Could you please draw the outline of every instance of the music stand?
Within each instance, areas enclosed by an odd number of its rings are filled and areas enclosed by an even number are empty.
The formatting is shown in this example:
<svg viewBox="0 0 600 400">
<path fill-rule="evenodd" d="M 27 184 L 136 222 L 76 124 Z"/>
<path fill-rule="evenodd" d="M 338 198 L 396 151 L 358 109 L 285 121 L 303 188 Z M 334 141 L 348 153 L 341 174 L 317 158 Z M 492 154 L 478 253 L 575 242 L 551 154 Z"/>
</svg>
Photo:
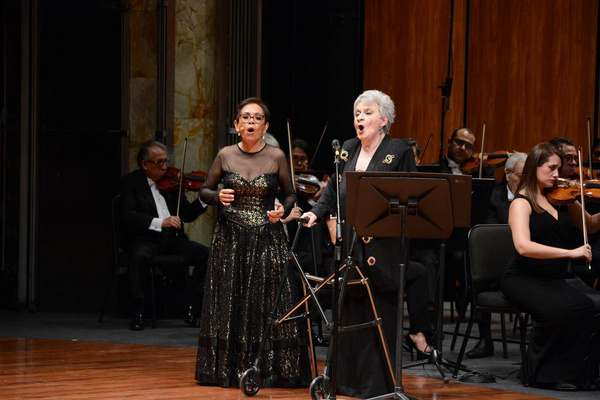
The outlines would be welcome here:
<svg viewBox="0 0 600 400">
<path fill-rule="evenodd" d="M 396 346 L 396 385 L 393 393 L 375 397 L 370 400 L 381 400 L 390 398 L 403 399 L 412 399 L 404 393 L 402 382 L 402 338 L 404 311 L 404 295 L 405 269 L 408 263 L 407 238 L 422 238 L 445 239 L 450 236 L 454 227 L 450 186 L 451 182 L 447 174 L 433 174 L 358 172 L 347 172 L 347 223 L 353 226 L 358 235 L 385 238 L 400 238 L 401 245 L 400 275 L 397 301 L 398 301 Z M 368 204 L 370 207 L 362 207 L 359 212 L 358 204 Z"/>
</svg>

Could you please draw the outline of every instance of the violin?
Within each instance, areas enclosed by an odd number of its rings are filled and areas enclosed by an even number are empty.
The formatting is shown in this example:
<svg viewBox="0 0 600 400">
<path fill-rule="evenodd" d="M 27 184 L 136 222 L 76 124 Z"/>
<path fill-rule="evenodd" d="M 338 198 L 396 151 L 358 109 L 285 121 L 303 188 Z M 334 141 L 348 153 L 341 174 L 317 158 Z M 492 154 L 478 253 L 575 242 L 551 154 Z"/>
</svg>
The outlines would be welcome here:
<svg viewBox="0 0 600 400">
<path fill-rule="evenodd" d="M 174 192 L 180 189 L 180 187 L 185 190 L 196 192 L 203 186 L 207 176 L 205 172 L 199 171 L 193 171 L 182 176 L 181 170 L 173 167 L 167 167 L 167 170 L 163 177 L 156 183 L 158 189 L 167 192 Z"/>
<path fill-rule="evenodd" d="M 296 189 L 298 193 L 306 197 L 310 197 L 319 191 L 320 187 L 319 180 L 316 176 L 302 173 L 303 174 L 296 175 L 295 178 Z"/>
<path fill-rule="evenodd" d="M 482 158 L 483 158 L 483 167 L 492 167 L 494 168 L 503 167 L 507 159 L 510 155 L 510 153 L 506 151 L 498 151 L 490 153 L 483 153 L 483 157 L 481 157 L 481 153 L 475 153 L 468 159 L 460 165 L 461 171 L 465 174 L 472 174 L 476 172 L 480 167 Z"/>
<path fill-rule="evenodd" d="M 583 183 L 583 190 L 579 181 L 572 180 L 561 178 L 557 178 L 555 186 L 551 189 L 547 191 L 546 196 L 549 202 L 553 204 L 560 205 L 568 204 L 576 201 L 581 201 L 582 192 L 584 197 L 584 201 L 587 201 L 596 203 L 600 202 L 600 180 L 588 180 Z"/>
</svg>

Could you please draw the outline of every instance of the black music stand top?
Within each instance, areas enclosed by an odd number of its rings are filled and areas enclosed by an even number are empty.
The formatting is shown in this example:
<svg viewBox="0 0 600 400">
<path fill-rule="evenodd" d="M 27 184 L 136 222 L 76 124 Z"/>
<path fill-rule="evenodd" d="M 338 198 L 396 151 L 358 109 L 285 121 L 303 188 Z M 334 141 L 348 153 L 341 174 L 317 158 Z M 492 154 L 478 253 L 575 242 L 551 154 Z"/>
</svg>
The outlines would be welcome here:
<svg viewBox="0 0 600 400">
<path fill-rule="evenodd" d="M 405 238 L 416 238 L 447 239 L 455 226 L 470 227 L 471 176 L 462 175 L 397 172 L 348 172 L 346 176 L 347 194 L 346 223 L 353 225 L 358 234 L 362 236 L 385 237 L 401 237 L 402 222 L 405 222 Z M 402 207 L 406 207 L 406 221 L 402 221 Z"/>
</svg>

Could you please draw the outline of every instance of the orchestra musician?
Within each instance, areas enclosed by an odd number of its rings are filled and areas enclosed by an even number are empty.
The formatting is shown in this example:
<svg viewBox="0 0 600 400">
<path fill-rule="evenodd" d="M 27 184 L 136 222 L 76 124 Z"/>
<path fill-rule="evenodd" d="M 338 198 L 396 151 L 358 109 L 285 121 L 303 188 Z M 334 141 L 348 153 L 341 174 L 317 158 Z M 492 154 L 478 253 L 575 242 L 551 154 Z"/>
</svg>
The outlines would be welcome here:
<svg viewBox="0 0 600 400">
<path fill-rule="evenodd" d="M 341 219 L 345 219 L 346 193 L 346 171 L 406 171 L 411 172 L 416 170 L 413 153 L 403 140 L 391 138 L 388 133 L 395 116 L 395 105 L 389 96 L 377 90 L 368 90 L 358 96 L 354 104 L 354 125 L 357 136 L 344 142 L 340 154 L 340 199 Z M 377 329 L 369 328 L 345 332 L 339 336 L 337 347 L 337 392 L 348 396 L 366 398 L 394 391 L 394 384 L 388 368 Z M 391 358 L 395 358 L 396 336 L 403 332 L 396 332 L 397 310 L 397 292 L 399 284 L 400 239 L 390 239 L 361 237 L 354 246 L 354 256 L 360 269 L 368 278 L 373 290 L 373 298 L 382 322 L 383 329 L 388 342 Z M 417 349 L 417 355 L 427 357 L 430 350 L 426 336 L 433 332 L 427 309 L 427 276 L 424 266 L 411 261 L 406 269 L 407 280 L 406 288 L 410 327 L 406 340 L 408 347 Z M 340 311 L 340 323 L 344 326 L 367 322 L 374 319 L 366 289 L 353 286 L 349 288 Z M 336 210 L 336 182 L 331 179 L 316 205 L 301 217 L 308 218 L 307 226 L 313 226 L 316 222 Z M 345 226 L 342 243 L 347 254 L 352 236 L 352 227 Z"/>
<path fill-rule="evenodd" d="M 559 152 L 559 155 L 562 159 L 562 167 L 559 175 L 561 178 L 570 179 L 574 178 L 579 180 L 579 176 L 575 174 L 576 169 L 578 165 L 578 154 L 574 144 L 570 139 L 563 137 L 555 137 L 548 142 Z"/>
<path fill-rule="evenodd" d="M 525 161 L 527 157 L 527 153 L 517 152 L 507 159 L 505 166 L 505 182 L 495 187 L 492 193 L 485 220 L 485 224 L 508 224 L 508 217 L 509 207 L 514 197 L 521 178 Z M 491 334 L 491 313 L 479 313 L 476 317 L 480 334 L 480 338 L 476 345 L 469 351 L 465 354 L 467 358 L 482 358 L 494 355 L 494 346 Z"/>
<path fill-rule="evenodd" d="M 516 251 L 503 276 L 501 287 L 507 298 L 532 316 L 533 324 L 527 354 L 527 372 L 531 386 L 566 391 L 598 389 L 600 323 L 600 293 L 585 285 L 579 278 L 568 275 L 569 260 L 583 259 L 589 262 L 592 256 L 590 244 L 574 247 L 570 246 L 571 225 L 580 229 L 585 226 L 592 232 L 600 231 L 600 214 L 591 215 L 581 209 L 581 205 L 577 200 L 563 206 L 552 206 L 547 197 L 548 191 L 552 189 L 558 177 L 561 166 L 561 153 L 548 143 L 540 143 L 532 148 L 527 157 L 516 196 L 510 205 L 509 223 Z"/>
<path fill-rule="evenodd" d="M 578 162 L 578 154 L 575 144 L 570 139 L 563 137 L 555 137 L 549 142 L 558 152 L 562 160 L 562 166 L 559 177 L 570 180 L 579 180 L 579 173 L 577 172 Z M 592 271 L 580 262 L 574 262 L 572 267 L 575 273 L 583 279 L 589 286 L 593 286 L 596 279 L 600 272 L 600 233 L 588 234 L 589 243 L 592 247 Z M 600 212 L 600 204 L 596 203 L 586 202 L 586 210 L 591 213 L 595 213 Z M 575 227 L 572 237 L 572 245 L 579 245 L 583 243 L 582 235 L 576 233 Z"/>
<path fill-rule="evenodd" d="M 267 105 L 259 98 L 248 98 L 237 106 L 234 116 L 234 124 L 241 141 L 220 150 L 212 164 L 199 195 L 207 204 L 219 206 L 217 219 L 214 227 L 207 270 L 202 315 L 200 323 L 195 379 L 202 385 L 218 385 L 222 387 L 240 387 L 240 379 L 245 371 L 252 367 L 255 359 L 261 357 L 260 377 L 263 387 L 286 387 L 307 386 L 311 379 L 308 343 L 305 323 L 299 320 L 286 323 L 264 332 L 264 327 L 269 325 L 271 307 L 282 283 L 278 304 L 283 309 L 290 309 L 298 296 L 295 276 L 284 274 L 288 255 L 287 240 L 280 220 L 288 215 L 296 201 L 290 170 L 283 151 L 264 142 L 261 137 L 268 130 L 270 114 Z M 263 333 L 267 335 L 264 354 L 257 355 Z M 281 204 L 274 203 L 279 187 Z"/>
<path fill-rule="evenodd" d="M 194 268 L 191 283 L 188 278 L 189 272 L 186 267 L 184 279 L 189 284 L 186 293 L 187 309 L 183 320 L 188 326 L 198 327 L 202 298 L 202 292 L 208 254 L 208 248 L 187 238 L 183 229 L 183 222 L 191 222 L 206 211 L 206 206 L 198 199 L 190 203 L 185 195 L 180 196 L 176 193 L 159 192 L 157 184 L 166 173 L 168 160 L 166 148 L 161 142 L 148 141 L 139 148 L 137 159 L 140 168 L 123 177 L 121 183 L 123 232 L 128 244 L 129 257 L 128 266 L 132 301 L 132 317 L 130 330 L 144 330 L 144 289 L 148 275 L 150 259 L 156 254 L 177 254 L 183 256 Z M 179 231 L 176 236 L 173 231 Z"/>
<path fill-rule="evenodd" d="M 455 129 L 447 143 L 447 152 L 446 157 L 441 160 L 441 165 L 439 161 L 430 165 L 440 165 L 440 172 L 450 174 L 465 174 L 461 168 L 473 155 L 474 146 L 476 141 L 476 137 L 472 130 L 465 127 Z M 485 178 L 494 178 L 494 170 L 489 168 L 484 167 L 482 177 Z M 478 177 L 480 172 L 472 172 L 473 177 Z"/>
</svg>

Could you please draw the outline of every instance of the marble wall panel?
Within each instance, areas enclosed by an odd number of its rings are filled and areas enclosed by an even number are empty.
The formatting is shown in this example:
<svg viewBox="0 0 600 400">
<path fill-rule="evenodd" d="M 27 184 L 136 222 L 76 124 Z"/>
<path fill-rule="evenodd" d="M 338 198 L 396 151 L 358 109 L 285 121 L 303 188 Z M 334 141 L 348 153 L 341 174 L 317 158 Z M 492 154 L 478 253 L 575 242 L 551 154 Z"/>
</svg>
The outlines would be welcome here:
<svg viewBox="0 0 600 400">
<path fill-rule="evenodd" d="M 157 124 L 156 116 L 157 104 L 157 100 L 156 96 L 157 90 L 157 81 L 156 77 L 132 77 L 129 82 L 130 84 L 130 134 L 129 143 L 130 149 L 129 160 L 130 170 L 132 171 L 138 168 L 136 160 L 138 150 L 141 144 L 147 141 L 155 138 L 155 132 Z"/>
<path fill-rule="evenodd" d="M 181 165 L 184 140 L 188 138 L 185 171 L 193 170 L 208 171 L 216 153 L 217 135 L 217 51 L 216 0 L 181 0 L 177 2 L 176 15 L 174 120 L 174 155 L 175 165 Z M 209 244 L 215 214 L 211 211 L 187 226 L 186 230 L 191 238 L 205 244 Z"/>
<path fill-rule="evenodd" d="M 150 11 L 141 11 L 131 12 L 130 17 L 130 77 L 157 77 L 157 66 L 158 48 L 157 39 L 158 31 L 156 10 Z"/>
</svg>

